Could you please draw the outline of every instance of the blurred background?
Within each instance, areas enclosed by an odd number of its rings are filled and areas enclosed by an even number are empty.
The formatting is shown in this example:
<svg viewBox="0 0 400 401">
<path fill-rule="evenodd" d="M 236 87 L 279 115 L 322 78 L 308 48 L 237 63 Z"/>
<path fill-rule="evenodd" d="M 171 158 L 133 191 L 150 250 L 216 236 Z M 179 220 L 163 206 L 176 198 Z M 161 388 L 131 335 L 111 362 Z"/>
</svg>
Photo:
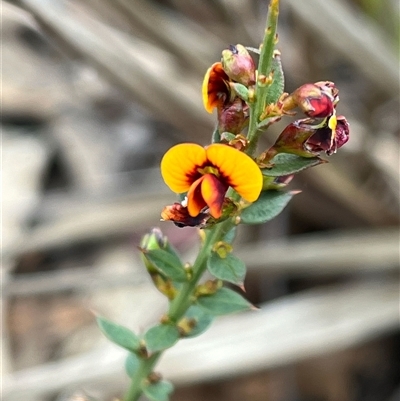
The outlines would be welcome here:
<svg viewBox="0 0 400 401">
<path fill-rule="evenodd" d="M 194 259 L 198 241 L 196 230 L 159 222 L 161 208 L 175 199 L 160 179 L 159 162 L 164 152 L 176 142 L 192 141 L 207 145 L 216 119 L 203 110 L 200 87 L 204 73 L 230 43 L 258 47 L 264 31 L 268 0 L 20 0 L 2 2 L 2 225 L 2 337 L 3 401 L 47 401 L 110 400 L 121 395 L 128 382 L 123 368 L 125 353 L 103 338 L 94 322 L 92 310 L 140 332 L 155 323 L 165 309 L 165 300 L 153 289 L 136 249 L 144 232 L 159 225 L 188 262 Z M 290 188 L 302 190 L 279 217 L 263 226 L 242 227 L 234 250 L 247 263 L 246 296 L 262 310 L 218 319 L 207 333 L 193 340 L 185 340 L 166 353 L 158 369 L 177 386 L 171 401 L 394 401 L 400 399 L 399 266 L 399 3 L 395 0 L 282 0 L 278 39 L 286 78 L 287 93 L 304 83 L 332 79 L 340 90 L 339 114 L 345 115 L 351 125 L 350 142 L 325 164 L 297 175 Z M 259 149 L 274 141 L 283 125 L 275 126 Z"/>
</svg>

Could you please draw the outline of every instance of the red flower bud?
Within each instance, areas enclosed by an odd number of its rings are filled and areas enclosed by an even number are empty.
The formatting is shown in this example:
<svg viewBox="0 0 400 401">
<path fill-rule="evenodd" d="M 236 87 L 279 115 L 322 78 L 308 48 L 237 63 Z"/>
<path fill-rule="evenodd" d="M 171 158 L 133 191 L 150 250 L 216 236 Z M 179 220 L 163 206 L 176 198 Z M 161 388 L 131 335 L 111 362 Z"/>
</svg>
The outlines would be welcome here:
<svg viewBox="0 0 400 401">
<path fill-rule="evenodd" d="M 231 80 L 242 84 L 246 86 L 254 85 L 255 81 L 255 64 L 253 59 L 245 47 L 239 44 L 235 46 L 231 45 L 229 49 L 225 49 L 222 53 L 222 58 L 221 62 L 224 70 Z"/>
<path fill-rule="evenodd" d="M 282 132 L 271 149 L 267 153 L 272 157 L 277 153 L 290 153 L 305 157 L 313 157 L 316 155 L 310 150 L 304 148 L 305 143 L 316 131 L 311 124 L 314 121 L 311 119 L 301 119 L 303 120 L 298 120 L 288 125 Z"/>
<path fill-rule="evenodd" d="M 338 95 L 339 91 L 336 87 L 334 83 L 330 81 L 320 81 L 315 83 L 315 85 L 319 87 L 322 91 L 323 92 L 329 94 L 333 97 L 333 102 L 335 106 L 337 104 L 339 100 L 339 96 Z"/>
<path fill-rule="evenodd" d="M 218 129 L 220 133 L 229 132 L 235 135 L 240 134 L 247 121 L 247 116 L 244 110 L 247 106 L 245 104 L 240 98 L 236 98 L 232 103 L 229 103 L 221 108 L 218 108 Z"/>
<path fill-rule="evenodd" d="M 283 100 L 283 110 L 288 111 L 298 106 L 307 116 L 314 118 L 324 118 L 333 114 L 335 106 L 339 99 L 338 96 L 338 90 L 332 82 L 326 81 L 321 81 L 311 85 L 310 83 L 303 85 L 297 89 L 290 95 Z"/>
</svg>

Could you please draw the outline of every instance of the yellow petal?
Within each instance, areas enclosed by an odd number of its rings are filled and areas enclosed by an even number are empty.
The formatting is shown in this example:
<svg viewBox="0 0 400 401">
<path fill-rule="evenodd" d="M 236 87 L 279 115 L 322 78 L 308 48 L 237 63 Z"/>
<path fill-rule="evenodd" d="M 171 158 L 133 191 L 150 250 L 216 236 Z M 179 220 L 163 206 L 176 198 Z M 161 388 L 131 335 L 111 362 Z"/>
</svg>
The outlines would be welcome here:
<svg viewBox="0 0 400 401">
<path fill-rule="evenodd" d="M 203 166 L 206 161 L 206 152 L 204 148 L 198 144 L 188 143 L 184 143 L 173 146 L 165 154 L 161 162 L 161 174 L 167 186 L 173 191 L 177 193 L 182 193 L 188 191 L 191 185 L 198 177 L 197 168 Z"/>
<path fill-rule="evenodd" d="M 260 169 L 253 159 L 244 153 L 230 146 L 222 144 L 213 144 L 206 148 L 207 158 L 215 167 L 217 167 L 224 180 L 242 196 L 246 201 L 253 202 L 258 198 L 262 188 L 263 179 L 262 174 Z"/>
<path fill-rule="evenodd" d="M 214 106 L 213 106 L 209 103 L 208 88 L 209 79 L 212 67 L 210 67 L 207 71 L 204 77 L 202 87 L 202 94 L 203 104 L 207 112 L 212 113 Z"/>
</svg>

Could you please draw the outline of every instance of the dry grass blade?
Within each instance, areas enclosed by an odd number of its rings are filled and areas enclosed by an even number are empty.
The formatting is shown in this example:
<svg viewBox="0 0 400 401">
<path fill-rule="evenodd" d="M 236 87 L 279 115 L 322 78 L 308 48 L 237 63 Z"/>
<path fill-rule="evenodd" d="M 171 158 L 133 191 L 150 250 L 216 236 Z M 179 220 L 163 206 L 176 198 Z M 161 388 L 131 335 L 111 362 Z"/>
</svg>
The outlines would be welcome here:
<svg viewBox="0 0 400 401">
<path fill-rule="evenodd" d="M 177 62 L 164 51 L 157 49 L 146 43 L 123 34 L 96 20 L 87 18 L 56 1 L 44 0 L 20 0 L 21 4 L 37 18 L 55 38 L 59 38 L 66 46 L 72 49 L 97 68 L 111 81 L 118 85 L 144 104 L 148 106 L 155 116 L 168 122 L 198 139 L 207 134 L 212 130 L 213 125 L 211 117 L 203 112 L 199 93 L 200 85 L 196 89 L 193 79 L 180 73 L 180 68 Z"/>
<path fill-rule="evenodd" d="M 317 35 L 325 40 L 337 52 L 342 54 L 349 59 L 378 87 L 395 96 L 398 95 L 399 76 L 398 67 L 398 61 L 389 46 L 388 41 L 378 27 L 365 17 L 360 20 L 360 15 L 352 11 L 349 6 L 338 0 L 325 1 L 313 0 L 302 2 L 295 0 L 286 1 L 290 7 Z"/>
</svg>

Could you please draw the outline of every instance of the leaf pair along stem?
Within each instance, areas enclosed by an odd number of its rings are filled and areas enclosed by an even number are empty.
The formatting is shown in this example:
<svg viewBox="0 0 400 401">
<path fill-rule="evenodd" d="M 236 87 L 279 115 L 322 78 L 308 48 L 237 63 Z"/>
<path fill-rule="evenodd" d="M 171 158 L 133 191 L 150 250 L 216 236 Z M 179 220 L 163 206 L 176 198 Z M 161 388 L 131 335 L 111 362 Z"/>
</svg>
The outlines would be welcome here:
<svg viewBox="0 0 400 401">
<path fill-rule="evenodd" d="M 224 239 L 224 237 L 235 225 L 231 218 L 220 223 L 209 229 L 205 230 L 206 234 L 204 242 L 194 263 L 192 268 L 193 274 L 190 280 L 182 285 L 179 292 L 175 298 L 171 301 L 167 315 L 169 320 L 175 324 L 181 319 L 192 304 L 194 291 L 207 267 L 207 261 L 211 253 L 214 244 Z M 276 39 L 276 32 L 279 9 L 279 0 L 271 0 L 268 12 L 265 34 L 261 50 L 258 68 L 258 77 L 267 77 L 271 70 L 271 66 Z M 247 139 L 249 140 L 249 146 L 246 153 L 254 158 L 260 133 L 259 127 L 260 117 L 265 107 L 265 102 L 268 89 L 268 85 L 263 85 L 262 81 L 258 78 L 256 88 L 255 99 L 254 103 L 250 106 L 250 115 Z M 124 401 L 137 401 L 143 392 L 143 386 L 147 378 L 154 369 L 156 364 L 162 355 L 163 351 L 157 351 L 147 358 L 141 359 L 139 367 L 133 376 L 130 386 L 124 398 Z M 239 200 L 237 194 L 231 191 L 230 196 Z"/>
<path fill-rule="evenodd" d="M 168 319 L 172 322 L 177 323 L 183 316 L 192 304 L 192 299 L 194 291 L 199 281 L 207 267 L 207 260 L 215 243 L 219 241 L 233 228 L 234 224 L 231 220 L 227 220 L 206 231 L 206 237 L 198 255 L 193 265 L 193 273 L 192 277 L 188 282 L 183 284 L 177 296 L 170 304 L 168 315 Z M 163 351 L 159 351 L 154 353 L 147 358 L 141 360 L 139 367 L 132 378 L 130 386 L 124 398 L 124 401 L 137 401 L 142 393 L 143 382 L 154 369 L 156 364 L 162 355 Z"/>
</svg>

